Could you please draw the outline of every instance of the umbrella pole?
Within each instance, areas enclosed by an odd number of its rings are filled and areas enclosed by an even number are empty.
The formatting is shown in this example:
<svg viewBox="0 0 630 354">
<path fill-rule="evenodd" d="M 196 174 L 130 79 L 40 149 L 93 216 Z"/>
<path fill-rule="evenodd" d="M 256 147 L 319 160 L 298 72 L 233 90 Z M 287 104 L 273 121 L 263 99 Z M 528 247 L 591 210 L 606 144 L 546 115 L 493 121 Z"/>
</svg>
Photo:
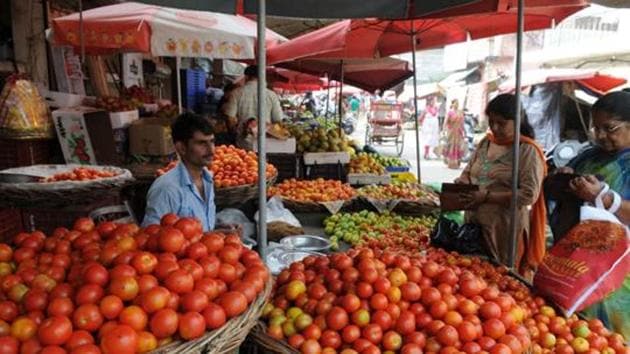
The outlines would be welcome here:
<svg viewBox="0 0 630 354">
<path fill-rule="evenodd" d="M 177 84 L 178 104 L 178 110 L 180 114 L 183 112 L 182 107 L 182 100 L 181 79 L 181 59 L 178 55 L 176 58 L 176 76 Z"/>
<path fill-rule="evenodd" d="M 417 171 L 417 177 L 419 182 L 421 182 L 421 173 L 420 146 L 419 127 L 419 123 L 418 121 L 419 115 L 417 99 L 417 84 L 416 61 L 416 35 L 413 20 L 412 22 L 411 27 L 412 33 L 411 39 L 412 43 L 412 54 L 413 76 L 413 93 L 414 115 L 415 127 L 416 149 Z"/>
<path fill-rule="evenodd" d="M 520 157 L 520 138 L 521 110 L 521 94 L 522 64 L 523 38 L 524 26 L 524 0 L 518 0 L 518 18 L 517 41 L 515 66 L 516 74 L 515 96 L 516 98 L 516 111 L 514 127 L 513 161 L 512 172 L 512 187 L 511 210 L 511 233 L 510 244 L 508 259 L 508 266 L 513 269 L 517 269 L 516 260 L 516 253 L 518 245 L 517 236 L 518 238 L 518 205 L 517 205 L 519 161 Z"/>
<path fill-rule="evenodd" d="M 327 83 L 327 87 L 326 106 L 325 119 L 327 124 L 329 115 L 329 111 L 330 95 L 330 78 L 328 74 L 329 73 L 326 73 Z"/>
<path fill-rule="evenodd" d="M 266 98 L 266 43 L 265 39 L 266 29 L 266 0 L 258 0 L 257 24 L 258 54 L 257 62 L 258 64 L 258 97 L 257 101 L 258 117 L 258 180 L 259 194 L 258 199 L 259 209 L 258 232 L 258 248 L 262 259 L 265 260 L 267 253 L 267 235 L 266 180 L 266 122 L 264 118 Z"/>
<path fill-rule="evenodd" d="M 80 47 L 80 62 L 83 64 L 85 60 L 85 52 L 84 31 L 83 10 L 83 1 L 79 0 L 79 25 Z"/>
<path fill-rule="evenodd" d="M 338 112 L 339 116 L 338 127 L 340 133 L 342 130 L 342 124 L 343 114 L 342 110 L 343 96 L 344 74 L 344 62 L 345 61 L 341 60 L 340 65 L 340 74 L 341 72 L 340 79 L 339 97 L 338 108 Z"/>
</svg>

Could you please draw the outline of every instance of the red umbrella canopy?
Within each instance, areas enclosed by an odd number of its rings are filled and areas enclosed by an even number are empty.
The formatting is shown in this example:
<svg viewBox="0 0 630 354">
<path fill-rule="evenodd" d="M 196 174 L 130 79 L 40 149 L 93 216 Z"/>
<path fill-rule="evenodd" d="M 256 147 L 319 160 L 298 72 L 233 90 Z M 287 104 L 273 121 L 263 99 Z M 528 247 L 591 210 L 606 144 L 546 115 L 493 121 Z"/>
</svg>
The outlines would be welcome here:
<svg viewBox="0 0 630 354">
<path fill-rule="evenodd" d="M 441 18 L 468 15 L 477 14 L 499 12 L 517 12 L 518 0 L 481 0 L 475 2 L 456 7 L 450 8 L 440 11 L 434 12 L 423 17 L 426 18 Z M 524 6 L 528 14 L 545 14 L 550 8 L 567 7 L 584 7 L 589 6 L 590 1 L 586 0 L 526 0 Z"/>
<path fill-rule="evenodd" d="M 348 59 L 344 60 L 330 59 L 313 59 L 292 61 L 278 64 L 284 68 L 319 76 L 323 76 L 327 75 L 330 79 L 340 81 L 343 76 L 343 82 L 370 92 L 374 92 L 378 89 L 385 90 L 390 88 L 404 81 L 414 74 L 408 62 L 392 58 L 380 58 L 378 59 Z"/>
<path fill-rule="evenodd" d="M 472 39 L 477 39 L 502 34 L 517 32 L 517 14 L 512 12 L 496 12 L 476 15 L 469 15 L 437 19 L 400 20 L 396 21 L 371 19 L 359 20 L 345 20 L 295 38 L 268 50 L 268 59 L 271 64 L 302 59 L 325 58 L 329 59 L 356 58 L 377 58 L 412 51 L 411 36 L 414 32 L 417 36 L 417 49 L 435 48 Z M 525 13 L 525 30 L 535 30 L 549 28 L 554 22 L 558 22 L 583 8 L 580 6 L 549 7 L 544 14 L 539 11 L 535 14 Z"/>
<path fill-rule="evenodd" d="M 481 0 L 371 0 L 367 1 L 355 0 L 266 0 L 266 15 L 285 17 L 308 18 L 366 18 L 370 17 L 389 18 L 414 18 L 450 8 L 475 3 Z M 197 10 L 223 12 L 225 13 L 255 15 L 257 12 L 258 0 L 177 0 L 177 7 Z M 141 0 L 146 3 L 172 6 L 174 0 Z"/>
<path fill-rule="evenodd" d="M 267 77 L 268 81 L 274 89 L 278 89 L 296 92 L 314 91 L 319 90 L 325 87 L 325 80 L 317 76 L 312 75 L 281 68 L 267 68 Z"/>
</svg>

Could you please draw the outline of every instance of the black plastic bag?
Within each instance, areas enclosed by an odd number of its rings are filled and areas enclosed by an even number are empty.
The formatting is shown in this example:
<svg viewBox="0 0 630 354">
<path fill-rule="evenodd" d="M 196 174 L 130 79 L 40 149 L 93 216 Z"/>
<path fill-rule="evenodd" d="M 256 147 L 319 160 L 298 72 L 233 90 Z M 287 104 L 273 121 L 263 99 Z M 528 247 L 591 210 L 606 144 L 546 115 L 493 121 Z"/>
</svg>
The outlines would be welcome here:
<svg viewBox="0 0 630 354">
<path fill-rule="evenodd" d="M 483 238 L 481 226 L 477 224 L 469 223 L 460 226 L 453 221 L 441 216 L 435 227 L 431 236 L 431 245 L 442 248 L 448 251 L 455 251 L 462 254 L 487 255 L 484 238 Z"/>
</svg>

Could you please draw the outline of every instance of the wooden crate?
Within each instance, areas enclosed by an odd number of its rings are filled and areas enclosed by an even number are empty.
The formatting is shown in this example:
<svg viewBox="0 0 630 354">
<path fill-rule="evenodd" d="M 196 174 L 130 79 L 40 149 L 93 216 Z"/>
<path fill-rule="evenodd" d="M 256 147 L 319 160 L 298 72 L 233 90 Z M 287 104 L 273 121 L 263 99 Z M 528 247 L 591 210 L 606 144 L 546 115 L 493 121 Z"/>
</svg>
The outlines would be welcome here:
<svg viewBox="0 0 630 354">
<path fill-rule="evenodd" d="M 60 147 L 56 139 L 0 139 L 0 170 L 15 167 L 20 167 L 38 164 L 51 164 L 57 161 L 63 163 Z"/>
<path fill-rule="evenodd" d="M 0 242 L 5 243 L 10 243 L 15 235 L 23 230 L 22 224 L 21 213 L 19 209 L 0 209 Z"/>
<path fill-rule="evenodd" d="M 299 160 L 296 154 L 266 154 L 267 162 L 275 166 L 278 171 L 278 176 L 276 180 L 277 183 L 281 182 L 287 179 L 296 178 L 300 178 L 299 169 Z"/>
</svg>

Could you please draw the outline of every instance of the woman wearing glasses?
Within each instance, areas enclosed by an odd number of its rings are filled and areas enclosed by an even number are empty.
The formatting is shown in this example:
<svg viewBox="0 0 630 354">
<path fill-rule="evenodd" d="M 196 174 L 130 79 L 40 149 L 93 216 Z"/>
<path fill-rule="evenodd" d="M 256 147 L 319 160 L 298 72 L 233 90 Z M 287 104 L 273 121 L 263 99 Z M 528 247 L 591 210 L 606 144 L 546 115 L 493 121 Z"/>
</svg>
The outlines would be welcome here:
<svg viewBox="0 0 630 354">
<path fill-rule="evenodd" d="M 582 153 L 569 163 L 568 167 L 562 168 L 560 172 L 580 175 L 570 180 L 569 187 L 578 202 L 573 204 L 560 202 L 552 214 L 550 222 L 556 241 L 564 235 L 568 226 L 558 227 L 571 213 L 579 213 L 579 205 L 588 202 L 599 208 L 603 208 L 616 215 L 619 220 L 628 226 L 630 219 L 630 92 L 621 91 L 608 94 L 599 99 L 592 108 L 592 132 L 595 145 Z M 630 341 L 630 284 L 630 272 L 619 290 L 608 295 L 603 301 L 592 306 L 585 311 L 588 316 L 601 318 L 608 327 L 624 335 L 626 341 Z"/>
</svg>

